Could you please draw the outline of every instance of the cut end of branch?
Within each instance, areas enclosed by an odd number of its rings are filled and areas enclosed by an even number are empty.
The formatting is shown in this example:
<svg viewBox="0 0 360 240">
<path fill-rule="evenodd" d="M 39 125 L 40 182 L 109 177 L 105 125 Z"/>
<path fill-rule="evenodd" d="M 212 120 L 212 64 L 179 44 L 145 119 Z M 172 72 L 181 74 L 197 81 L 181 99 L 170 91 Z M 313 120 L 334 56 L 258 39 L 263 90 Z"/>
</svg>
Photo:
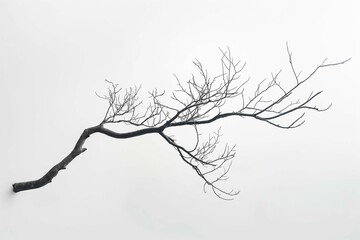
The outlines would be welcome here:
<svg viewBox="0 0 360 240">
<path fill-rule="evenodd" d="M 15 182 L 12 186 L 13 188 L 13 192 L 16 193 L 19 191 L 17 187 L 17 185 Z"/>
</svg>

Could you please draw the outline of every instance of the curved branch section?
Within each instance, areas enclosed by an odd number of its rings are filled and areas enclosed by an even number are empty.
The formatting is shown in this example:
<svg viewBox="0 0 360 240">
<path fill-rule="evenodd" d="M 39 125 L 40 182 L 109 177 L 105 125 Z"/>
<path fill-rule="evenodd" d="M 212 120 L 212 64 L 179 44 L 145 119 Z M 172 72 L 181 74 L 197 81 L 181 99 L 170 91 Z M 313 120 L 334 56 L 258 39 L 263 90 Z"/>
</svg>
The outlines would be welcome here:
<svg viewBox="0 0 360 240">
<path fill-rule="evenodd" d="M 231 166 L 231 160 L 235 155 L 235 146 L 231 147 L 227 144 L 223 151 L 215 157 L 214 155 L 214 151 L 220 142 L 220 129 L 211 136 L 201 144 L 199 142 L 199 134 L 195 126 L 197 136 L 197 140 L 193 149 L 189 150 L 179 144 L 173 139 L 162 132 L 160 134 L 170 145 L 174 147 L 179 154 L 182 160 L 192 168 L 204 182 L 204 190 L 206 193 L 206 186 L 210 187 L 214 194 L 218 197 L 224 200 L 232 200 L 240 191 L 229 190 L 225 190 L 219 187 L 218 183 L 228 179 L 227 175 Z"/>
<path fill-rule="evenodd" d="M 54 177 L 58 174 L 60 170 L 66 169 L 66 166 L 79 155 L 88 149 L 82 147 L 89 136 L 94 133 L 101 133 L 110 137 L 120 139 L 135 137 L 146 134 L 160 132 L 162 128 L 146 128 L 131 132 L 123 133 L 118 133 L 111 130 L 103 127 L 103 123 L 99 125 L 85 129 L 79 138 L 73 150 L 60 162 L 53 167 L 42 177 L 36 180 L 17 183 L 13 183 L 13 191 L 17 192 L 34 189 L 42 187 L 51 182 Z"/>
<path fill-rule="evenodd" d="M 17 183 L 13 183 L 13 191 L 15 192 L 19 192 L 21 191 L 34 189 L 42 187 L 51 182 L 53 178 L 57 175 L 60 170 L 64 170 L 69 163 L 75 158 L 82 153 L 88 149 L 82 147 L 88 137 L 92 134 L 98 131 L 102 127 L 98 126 L 94 126 L 96 127 L 89 128 L 84 130 L 77 142 L 74 148 L 70 153 L 68 156 L 67 156 L 60 162 L 53 167 L 42 177 L 36 180 Z"/>
</svg>

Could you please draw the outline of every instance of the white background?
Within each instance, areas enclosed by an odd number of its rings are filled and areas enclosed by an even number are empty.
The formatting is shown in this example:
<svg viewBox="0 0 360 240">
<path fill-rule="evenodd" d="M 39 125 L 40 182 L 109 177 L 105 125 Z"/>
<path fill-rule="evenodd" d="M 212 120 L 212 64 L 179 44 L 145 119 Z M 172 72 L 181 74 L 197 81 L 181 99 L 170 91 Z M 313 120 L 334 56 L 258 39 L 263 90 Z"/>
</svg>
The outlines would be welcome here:
<svg viewBox="0 0 360 240">
<path fill-rule="evenodd" d="M 0 239 L 184 239 L 360 239 L 360 215 L 359 92 L 359 19 L 360 11 L 358 1 L 264 1 L 256 0 L 234 1 L 44 1 L 12 1 L 0 0 L 0 107 L 1 111 L 0 160 Z M 127 140 L 116 140 L 95 133 L 86 143 L 88 151 L 78 157 L 48 185 L 41 189 L 13 194 L 10 189 L 13 182 L 37 179 L 69 153 L 84 128 L 99 124 L 107 105 L 93 93 L 106 91 L 105 78 L 118 83 L 124 88 L 141 84 L 144 94 L 153 88 L 170 89 L 175 86 L 174 72 L 185 82 L 196 70 L 191 62 L 196 58 L 200 59 L 213 75 L 220 73 L 219 59 L 221 55 L 218 48 L 230 47 L 234 56 L 248 62 L 243 76 L 257 82 L 282 68 L 281 82 L 292 82 L 285 42 L 289 42 L 297 69 L 303 70 L 304 77 L 326 57 L 332 62 L 354 58 L 345 65 L 324 69 L 301 89 L 305 97 L 312 90 L 325 90 L 317 99 L 318 106 L 334 105 L 328 112 L 306 114 L 306 124 L 296 130 L 282 130 L 252 119 L 230 119 L 211 125 L 211 130 L 223 125 L 223 142 L 237 143 L 237 154 L 226 187 L 238 189 L 242 192 L 232 201 L 222 201 L 210 193 L 203 194 L 201 180 L 159 136 L 148 136 Z M 184 131 L 191 140 L 192 131 Z"/>
</svg>

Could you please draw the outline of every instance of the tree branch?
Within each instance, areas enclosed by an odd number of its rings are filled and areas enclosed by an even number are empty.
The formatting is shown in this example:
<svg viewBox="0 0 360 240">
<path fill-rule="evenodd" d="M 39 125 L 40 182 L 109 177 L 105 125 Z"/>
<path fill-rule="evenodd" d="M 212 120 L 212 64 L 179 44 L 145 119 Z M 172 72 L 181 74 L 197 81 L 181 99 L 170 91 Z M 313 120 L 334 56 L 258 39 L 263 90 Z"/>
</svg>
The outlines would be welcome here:
<svg viewBox="0 0 360 240">
<path fill-rule="evenodd" d="M 150 102 L 144 107 L 144 102 L 139 100 L 140 87 L 135 87 L 124 90 L 112 82 L 105 80 L 109 85 L 107 94 L 97 96 L 107 101 L 109 105 L 106 109 L 103 119 L 99 125 L 85 129 L 79 138 L 72 151 L 64 159 L 49 170 L 44 176 L 37 180 L 17 183 L 13 184 L 13 191 L 18 192 L 38 188 L 50 183 L 60 170 L 64 170 L 69 163 L 86 150 L 83 146 L 87 138 L 94 133 L 100 133 L 113 138 L 123 139 L 141 136 L 147 134 L 157 133 L 171 146 L 176 150 L 182 160 L 191 167 L 204 182 L 204 191 L 208 186 L 219 198 L 229 200 L 239 193 L 238 191 L 222 189 L 218 184 L 226 179 L 231 166 L 231 161 L 235 155 L 235 146 L 231 147 L 226 144 L 222 152 L 216 154 L 216 149 L 220 142 L 220 129 L 212 134 L 204 141 L 200 136 L 199 128 L 203 125 L 210 124 L 222 119 L 234 116 L 244 118 L 252 118 L 269 124 L 276 127 L 286 129 L 296 128 L 304 124 L 305 111 L 315 111 L 319 112 L 327 110 L 331 105 L 326 108 L 319 108 L 311 104 L 322 92 L 311 93 L 307 99 L 291 100 L 292 94 L 317 73 L 319 69 L 343 64 L 350 60 L 325 64 L 326 59 L 305 77 L 301 79 L 294 65 L 291 53 L 287 44 L 287 51 L 292 75 L 294 79 L 292 86 L 286 88 L 279 81 L 281 71 L 271 75 L 270 80 L 265 79 L 258 84 L 252 94 L 245 95 L 244 89 L 249 80 L 241 80 L 240 76 L 246 64 L 239 61 L 235 61 L 228 48 L 226 52 L 220 49 L 222 55 L 220 60 L 221 68 L 221 73 L 212 78 L 198 59 L 193 62 L 198 72 L 197 76 L 193 75 L 184 85 L 175 74 L 178 88 L 169 96 L 173 104 L 163 104 L 165 92 L 154 89 L 150 94 Z M 166 129 L 181 126 L 193 126 L 196 136 L 196 142 L 190 150 L 180 144 L 165 133 Z M 108 124 L 124 124 L 134 126 L 136 130 L 123 133 L 116 132 L 105 127 Z M 236 109 L 228 110 L 229 105 L 233 109 L 235 105 L 227 104 L 230 100 L 236 102 Z M 292 117 L 287 122 L 280 121 L 286 116 Z"/>
<path fill-rule="evenodd" d="M 101 126 L 94 126 L 96 127 L 89 128 L 84 130 L 80 137 L 75 145 L 74 149 L 72 150 L 68 156 L 67 156 L 60 162 L 53 167 L 42 177 L 37 180 L 24 182 L 16 183 L 13 184 L 13 191 L 16 192 L 33 189 L 39 188 L 51 182 L 53 178 L 57 175 L 60 170 L 64 170 L 69 163 L 75 158 L 79 155 L 87 150 L 86 148 L 82 148 L 86 140 L 89 136 L 95 132 L 97 132 L 100 127 Z"/>
</svg>

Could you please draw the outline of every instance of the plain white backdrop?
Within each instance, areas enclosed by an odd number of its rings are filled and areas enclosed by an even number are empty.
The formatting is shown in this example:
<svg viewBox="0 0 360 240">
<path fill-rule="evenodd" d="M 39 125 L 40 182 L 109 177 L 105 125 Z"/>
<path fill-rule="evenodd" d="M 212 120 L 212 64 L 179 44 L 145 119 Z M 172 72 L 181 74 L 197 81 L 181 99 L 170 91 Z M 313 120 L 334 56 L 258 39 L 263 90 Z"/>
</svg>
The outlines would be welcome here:
<svg viewBox="0 0 360 240">
<path fill-rule="evenodd" d="M 0 160 L 0 240 L 38 239 L 206 239 L 360 239 L 360 208 L 359 99 L 360 87 L 358 73 L 360 36 L 359 32 L 360 12 L 358 1 L 263 1 L 259 0 L 183 1 L 14 1 L 0 0 L 0 107 L 1 111 Z M 341 61 L 349 57 L 354 58 L 345 65 L 322 70 L 301 90 L 304 95 L 317 90 L 324 91 L 315 102 L 320 106 L 334 105 L 328 112 L 306 114 L 306 124 L 296 130 L 282 130 L 251 119 L 228 119 L 203 129 L 205 133 L 222 125 L 223 142 L 237 143 L 237 154 L 226 186 L 242 191 L 233 201 L 222 201 L 210 193 L 203 194 L 201 180 L 192 169 L 182 162 L 175 151 L 156 135 L 127 140 L 117 140 L 95 134 L 85 143 L 88 151 L 77 158 L 48 185 L 42 189 L 12 194 L 11 183 L 39 178 L 70 152 L 83 129 L 100 123 L 107 105 L 94 94 L 106 90 L 105 78 L 118 83 L 124 88 L 141 84 L 144 94 L 154 88 L 171 90 L 175 85 L 174 73 L 185 81 L 196 71 L 191 61 L 198 57 L 214 76 L 220 72 L 220 48 L 230 47 L 234 56 L 247 62 L 243 77 L 257 83 L 282 68 L 281 82 L 293 82 L 286 52 L 286 41 L 292 50 L 296 67 L 306 75 L 327 57 L 329 62 Z M 184 130 L 182 135 L 191 137 L 192 132 Z"/>
</svg>

